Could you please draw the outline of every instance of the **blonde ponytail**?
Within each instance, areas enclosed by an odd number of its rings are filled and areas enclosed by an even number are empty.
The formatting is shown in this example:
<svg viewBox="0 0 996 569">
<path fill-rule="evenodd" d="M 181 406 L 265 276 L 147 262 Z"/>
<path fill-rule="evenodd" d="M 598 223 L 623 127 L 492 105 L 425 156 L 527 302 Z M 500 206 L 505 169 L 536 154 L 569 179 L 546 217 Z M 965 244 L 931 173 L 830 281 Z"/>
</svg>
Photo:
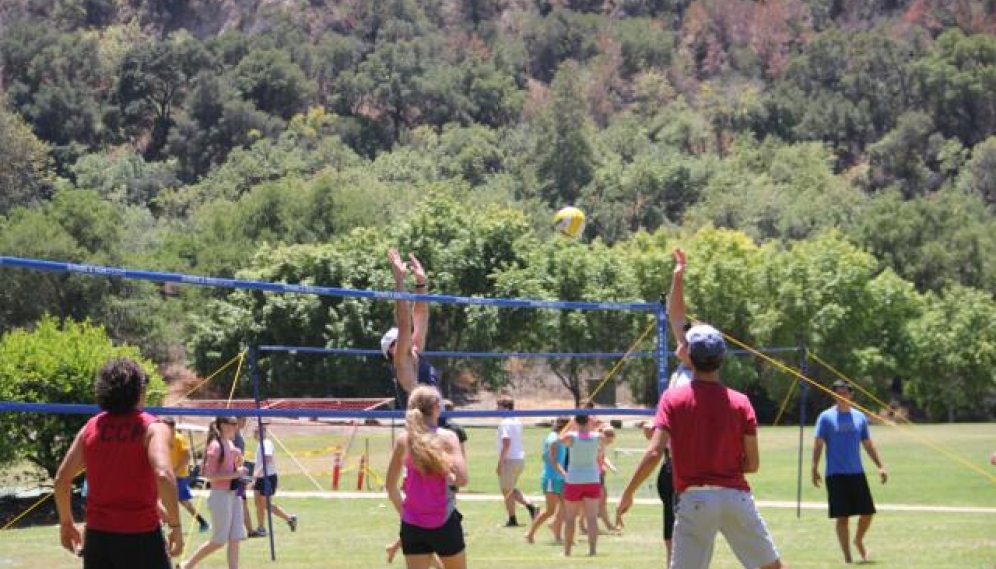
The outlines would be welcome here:
<svg viewBox="0 0 996 569">
<path fill-rule="evenodd" d="M 446 475 L 449 470 L 449 465 L 441 439 L 438 434 L 429 428 L 426 419 L 431 416 L 434 406 L 440 404 L 440 397 L 438 392 L 435 388 L 427 386 L 420 386 L 413 391 L 409 398 L 408 409 L 406 413 L 406 429 L 408 436 L 408 447 L 412 460 L 419 471 L 426 474 Z"/>
</svg>

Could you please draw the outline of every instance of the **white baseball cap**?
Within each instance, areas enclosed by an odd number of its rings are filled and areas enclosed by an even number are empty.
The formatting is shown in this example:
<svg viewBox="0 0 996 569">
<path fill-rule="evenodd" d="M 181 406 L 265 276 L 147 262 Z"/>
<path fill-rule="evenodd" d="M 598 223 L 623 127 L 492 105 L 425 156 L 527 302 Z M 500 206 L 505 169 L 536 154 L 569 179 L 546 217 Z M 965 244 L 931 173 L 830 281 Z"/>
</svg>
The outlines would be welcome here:
<svg viewBox="0 0 996 569">
<path fill-rule="evenodd" d="M 389 358 L 389 350 L 391 345 L 397 340 L 398 334 L 398 329 L 395 327 L 391 327 L 382 337 L 380 341 L 381 350 L 385 358 Z"/>
</svg>

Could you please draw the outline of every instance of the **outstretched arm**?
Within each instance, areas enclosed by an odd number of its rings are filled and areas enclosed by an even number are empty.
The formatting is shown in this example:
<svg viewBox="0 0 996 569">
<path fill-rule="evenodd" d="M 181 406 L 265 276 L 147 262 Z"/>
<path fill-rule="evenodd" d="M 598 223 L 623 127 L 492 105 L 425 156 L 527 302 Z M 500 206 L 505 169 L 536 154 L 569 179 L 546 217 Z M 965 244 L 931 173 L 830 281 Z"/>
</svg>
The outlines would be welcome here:
<svg viewBox="0 0 996 569">
<path fill-rule="evenodd" d="M 408 300 L 399 299 L 395 300 L 395 320 L 398 331 L 393 360 L 397 381 L 405 391 L 410 393 L 416 385 L 417 380 L 415 360 L 412 353 L 413 339 L 412 332 L 413 328 L 411 311 Z M 387 253 L 390 262 L 397 292 L 406 293 L 405 280 L 408 271 L 408 267 L 396 249 L 391 248 Z"/>
<path fill-rule="evenodd" d="M 664 454 L 670 435 L 669 431 L 659 428 L 655 428 L 653 435 L 636 469 L 621 496 L 617 509 L 616 519 L 617 525 L 621 525 L 622 517 L 632 506 L 634 494 L 654 470 Z"/>
<path fill-rule="evenodd" d="M 428 303 L 424 301 L 417 301 L 414 303 L 413 344 L 418 352 L 424 351 L 428 329 L 429 315 Z M 420 262 L 411 252 L 409 255 L 410 265 L 415 279 L 414 292 L 421 294 L 426 294 L 428 285 L 427 275 Z"/>
<path fill-rule="evenodd" d="M 681 249 L 676 248 L 673 253 L 675 261 L 675 266 L 672 277 L 671 288 L 667 300 L 667 308 L 669 324 L 679 346 L 684 343 L 685 333 L 684 328 L 687 320 L 686 315 L 686 308 L 683 290 L 683 279 L 687 264 L 685 254 Z"/>
</svg>

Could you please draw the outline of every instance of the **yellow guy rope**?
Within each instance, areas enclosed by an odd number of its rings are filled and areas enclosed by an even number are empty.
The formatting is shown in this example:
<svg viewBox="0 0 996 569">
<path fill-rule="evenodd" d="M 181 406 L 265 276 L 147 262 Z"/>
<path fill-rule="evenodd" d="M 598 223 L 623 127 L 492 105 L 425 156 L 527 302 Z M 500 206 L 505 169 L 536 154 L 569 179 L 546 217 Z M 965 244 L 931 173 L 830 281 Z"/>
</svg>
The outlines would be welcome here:
<svg viewBox="0 0 996 569">
<path fill-rule="evenodd" d="M 636 349 L 656 327 L 656 323 L 652 322 L 636 341 L 630 347 L 609 372 L 601 381 L 588 397 L 588 401 L 593 401 L 596 395 L 602 388 L 618 371 L 626 362 L 628 358 Z"/>
<path fill-rule="evenodd" d="M 806 382 L 837 399 L 836 393 L 804 375 L 798 371 L 736 339 L 728 334 L 721 332 L 724 337 L 732 343 L 756 356 L 761 358 L 778 368 Z M 912 438 L 955 461 L 987 478 L 996 484 L 996 477 L 967 460 L 950 452 L 928 439 L 921 436 L 917 433 L 913 433 L 912 429 L 899 430 L 907 434 Z M 896 427 L 896 423 L 881 416 L 855 402 L 851 401 L 851 405 L 868 415 L 876 418 L 885 424 Z M 692 321 L 696 319 L 689 317 Z"/>
<path fill-rule="evenodd" d="M 792 395 L 795 391 L 798 382 L 792 382 L 790 388 L 787 392 L 782 402 L 778 413 L 774 421 L 773 426 L 777 426 L 783 414 Z"/>
<path fill-rule="evenodd" d="M 221 373 L 238 360 L 240 367 L 246 352 L 242 351 L 206 378 L 185 393 L 180 399 L 173 403 L 175 406 L 189 398 L 192 393 L 200 388 L 205 384 Z"/>
<path fill-rule="evenodd" d="M 294 455 L 271 430 L 266 431 L 277 443 L 298 467 L 301 471 L 315 486 L 318 491 L 323 491 L 324 489 L 315 478 L 313 478 L 309 472 L 305 468 L 296 458 Z"/>
<path fill-rule="evenodd" d="M 848 377 L 820 358 L 814 352 L 808 352 L 809 356 L 818 363 L 829 370 L 839 378 L 845 380 L 863 394 L 875 402 L 883 407 L 888 407 L 888 405 L 879 399 L 873 394 L 865 389 L 852 379 Z M 901 417 L 900 420 L 907 423 L 911 423 L 908 419 Z"/>
<path fill-rule="evenodd" d="M 226 402 L 226 408 L 230 408 L 236 386 L 241 373 L 241 369 L 246 353 L 245 349 L 238 355 L 216 371 L 186 394 L 181 398 L 181 402 L 187 396 L 206 382 L 219 374 L 234 362 L 239 361 L 233 378 L 231 388 L 229 392 L 229 396 Z M 198 497 L 194 510 L 199 514 L 204 500 L 204 496 L 202 492 Z M 192 523 L 183 544 L 190 543 L 194 532 L 194 526 Z M 207 450 L 205 447 L 205 459 Z"/>
<path fill-rule="evenodd" d="M 20 514 L 11 520 L 0 529 L 2 531 L 9 529 L 20 520 L 47 500 L 54 496 L 54 492 L 49 494 L 44 495 Z M 73 478 L 74 478 L 85 472 L 85 469 L 81 469 Z"/>
</svg>

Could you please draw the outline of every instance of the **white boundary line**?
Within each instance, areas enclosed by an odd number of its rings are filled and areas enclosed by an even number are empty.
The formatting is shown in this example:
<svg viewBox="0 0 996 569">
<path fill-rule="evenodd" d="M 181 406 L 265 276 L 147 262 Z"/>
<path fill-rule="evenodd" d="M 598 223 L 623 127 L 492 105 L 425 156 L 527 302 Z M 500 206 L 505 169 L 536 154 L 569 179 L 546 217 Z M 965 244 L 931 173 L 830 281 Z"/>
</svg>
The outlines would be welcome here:
<svg viewBox="0 0 996 569">
<path fill-rule="evenodd" d="M 996 515 L 996 507 L 966 507 L 899 504 L 876 504 L 876 509 L 880 512 L 933 512 Z M 278 494 L 282 498 L 319 499 L 376 499 L 387 500 L 385 492 L 358 492 L 340 491 L 336 492 L 326 491 L 321 492 L 313 491 L 282 491 Z M 477 494 L 460 492 L 458 496 L 458 501 L 472 501 L 476 502 L 493 501 L 500 501 L 504 498 L 499 494 Z M 786 501 L 777 501 L 759 500 L 755 503 L 762 508 L 796 509 L 796 502 Z M 825 502 L 803 502 L 800 507 L 807 510 L 826 510 L 827 506 Z M 659 499 L 645 498 L 637 498 L 633 502 L 643 505 L 653 505 L 660 504 Z M 619 500 L 611 497 L 609 502 L 616 502 Z M 194 495 L 204 491 L 195 490 Z"/>
</svg>

